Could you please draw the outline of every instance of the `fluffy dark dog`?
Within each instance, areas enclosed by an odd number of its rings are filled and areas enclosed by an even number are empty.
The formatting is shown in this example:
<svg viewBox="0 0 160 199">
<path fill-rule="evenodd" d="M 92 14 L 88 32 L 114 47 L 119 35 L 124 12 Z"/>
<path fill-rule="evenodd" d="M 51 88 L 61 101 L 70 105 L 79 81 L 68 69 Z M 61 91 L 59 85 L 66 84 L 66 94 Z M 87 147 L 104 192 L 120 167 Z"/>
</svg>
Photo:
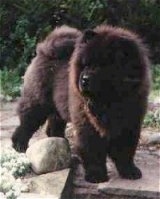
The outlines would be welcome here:
<svg viewBox="0 0 160 199">
<path fill-rule="evenodd" d="M 74 29 L 66 28 L 61 28 L 52 33 L 51 36 L 38 46 L 37 55 L 28 69 L 25 75 L 24 88 L 19 105 L 19 114 L 21 123 L 12 137 L 14 147 L 19 150 L 25 150 L 31 136 L 44 121 L 49 117 L 49 125 L 47 131 L 48 136 L 63 136 L 65 126 L 67 121 L 71 121 L 76 129 L 76 140 L 77 151 L 80 155 L 82 159 L 85 171 L 85 180 L 92 182 L 100 182 L 108 180 L 106 165 L 106 156 L 109 155 L 115 163 L 121 177 L 129 179 L 137 179 L 141 177 L 141 172 L 135 165 L 133 160 L 140 134 L 141 126 L 146 109 L 150 80 L 148 52 L 140 38 L 135 34 L 123 29 L 106 26 L 100 26 L 92 30 L 87 30 L 83 34 Z M 68 68 L 68 62 L 70 58 L 70 65 Z M 66 33 L 66 29 L 71 31 Z"/>
<path fill-rule="evenodd" d="M 141 126 L 146 109 L 150 81 L 148 52 L 141 40 L 135 34 L 123 29 L 105 26 L 100 26 L 93 30 L 88 30 L 83 34 L 77 43 L 71 61 L 69 91 L 69 109 L 71 120 L 77 130 L 77 148 L 82 158 L 84 167 L 86 172 L 85 179 L 91 182 L 100 182 L 108 179 L 106 167 L 106 155 L 108 154 L 115 163 L 121 177 L 131 179 L 137 179 L 141 177 L 141 171 L 135 165 L 133 160 L 138 141 L 140 134 Z"/>
</svg>

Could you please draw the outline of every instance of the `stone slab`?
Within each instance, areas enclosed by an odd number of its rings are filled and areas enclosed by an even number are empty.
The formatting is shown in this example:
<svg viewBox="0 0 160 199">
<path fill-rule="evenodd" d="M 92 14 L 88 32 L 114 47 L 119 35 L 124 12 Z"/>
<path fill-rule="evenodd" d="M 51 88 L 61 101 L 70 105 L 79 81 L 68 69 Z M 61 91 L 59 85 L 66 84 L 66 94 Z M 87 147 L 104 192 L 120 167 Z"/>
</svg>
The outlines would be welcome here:
<svg viewBox="0 0 160 199">
<path fill-rule="evenodd" d="M 0 140 L 0 149 L 3 148 L 11 147 L 12 145 L 11 139 L 7 138 L 6 138 L 2 140 Z"/>
<path fill-rule="evenodd" d="M 1 139 L 10 138 L 14 130 L 13 128 L 7 129 L 1 128 L 0 131 L 0 141 Z"/>
<path fill-rule="evenodd" d="M 16 199 L 58 199 L 57 196 L 49 195 L 43 195 L 31 193 L 23 193 Z"/>
<path fill-rule="evenodd" d="M 75 178 L 74 183 L 75 188 L 74 193 L 76 199 L 86 198 L 88 197 L 92 199 L 100 198 L 101 199 L 105 198 L 108 199 L 156 199 L 160 198 L 160 162 L 158 157 L 150 154 L 146 151 L 138 151 L 135 158 L 137 166 L 142 170 L 143 176 L 141 179 L 137 180 L 131 180 L 121 179 L 118 174 L 116 170 L 116 169 L 111 161 L 108 161 L 107 167 L 108 166 L 110 180 L 108 182 L 96 184 L 89 183 L 85 182 L 82 176 L 83 176 L 82 169 L 80 165 L 77 169 L 77 173 Z"/>
<path fill-rule="evenodd" d="M 69 178 L 71 177 L 71 171 L 69 168 L 63 170 L 50 173 L 44 174 L 37 176 L 31 178 L 27 180 L 29 184 L 29 189 L 31 194 L 39 194 L 42 198 L 44 195 L 46 199 L 47 195 L 49 197 L 53 196 L 51 197 L 54 199 L 54 198 L 59 199 L 63 198 L 63 195 L 67 194 L 64 192 L 68 191 L 66 188 L 70 182 Z M 68 198 L 69 199 L 69 195 Z"/>
</svg>

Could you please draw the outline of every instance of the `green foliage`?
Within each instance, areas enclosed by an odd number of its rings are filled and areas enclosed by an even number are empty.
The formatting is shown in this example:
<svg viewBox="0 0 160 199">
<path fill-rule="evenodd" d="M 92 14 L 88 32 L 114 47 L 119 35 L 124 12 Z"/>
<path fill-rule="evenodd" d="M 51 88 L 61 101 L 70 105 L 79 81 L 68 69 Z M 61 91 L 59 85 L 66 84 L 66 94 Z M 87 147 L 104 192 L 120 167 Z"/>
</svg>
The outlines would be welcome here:
<svg viewBox="0 0 160 199">
<path fill-rule="evenodd" d="M 1 95 L 3 95 L 6 99 L 11 100 L 17 96 L 18 96 L 20 92 L 21 80 L 20 75 L 19 77 L 18 69 L 11 70 L 11 69 L 4 68 L 3 70 L 0 70 L 0 87 Z"/>
<path fill-rule="evenodd" d="M 158 0 L 108 0 L 107 2 L 109 7 L 107 11 L 107 15 L 108 23 L 111 24 L 120 26 L 128 28 L 140 34 L 141 36 L 148 45 L 151 50 L 152 60 L 153 58 L 154 63 L 160 63 L 160 58 L 159 54 L 160 50 L 160 36 L 159 38 L 160 32 L 160 1 Z"/>
<path fill-rule="evenodd" d="M 153 86 L 153 90 L 157 91 L 155 90 L 160 91 L 160 64 L 156 64 L 158 65 L 154 65 L 152 68 L 152 74 Z"/>
<path fill-rule="evenodd" d="M 1 47 L 0 60 L 0 67 L 11 69 L 18 68 L 19 73 L 23 75 L 26 67 L 35 53 L 35 49 L 36 43 L 44 38 L 55 26 L 59 25 L 66 24 L 82 29 L 94 27 L 99 24 L 105 23 L 127 27 L 141 34 L 150 45 L 152 49 L 154 61 L 160 61 L 159 52 L 160 41 L 159 37 L 160 33 L 160 2 L 155 0 L 151 1 L 147 0 L 132 1 L 124 0 L 38 0 L 0 0 L 1 7 L 0 8 L 0 25 L 1 29 L 0 34 L 0 43 Z"/>
<path fill-rule="evenodd" d="M 11 172 L 13 176 L 17 178 L 17 177 L 22 176 L 23 176 L 30 171 L 30 163 L 25 154 L 23 153 L 21 153 L 21 154 L 15 151 L 14 149 L 10 148 L 6 148 L 1 151 L 4 151 L 0 153 L 0 162 L 1 168 L 5 168 L 10 172 Z"/>
<path fill-rule="evenodd" d="M 5 198 L 8 199 L 15 199 L 20 195 L 21 191 L 26 190 L 28 189 L 27 185 L 23 184 L 22 180 L 19 178 L 22 176 L 24 176 L 31 171 L 30 167 L 31 165 L 29 161 L 24 153 L 20 153 L 16 152 L 13 148 L 4 148 L 0 153 L 0 177 L 1 175 L 0 182 L 0 192 L 2 192 L 5 194 Z"/>
<path fill-rule="evenodd" d="M 160 97 L 160 64 L 156 64 L 158 65 L 153 65 L 151 69 L 153 70 L 151 70 L 152 72 L 152 83 L 151 92 L 149 98 L 150 101 L 152 102 L 156 101 L 154 102 L 158 101 L 159 103 Z"/>
<path fill-rule="evenodd" d="M 60 4 L 60 8 L 63 12 L 64 14 L 62 15 L 65 20 L 78 28 L 87 28 L 96 26 L 98 24 L 106 22 L 106 17 L 105 19 L 104 14 L 106 11 L 107 5 L 107 1 L 105 0 L 62 0 Z"/>
<path fill-rule="evenodd" d="M 151 127 L 160 129 L 160 108 L 155 111 L 149 111 L 146 115 L 144 119 L 143 126 L 144 127 Z"/>
</svg>

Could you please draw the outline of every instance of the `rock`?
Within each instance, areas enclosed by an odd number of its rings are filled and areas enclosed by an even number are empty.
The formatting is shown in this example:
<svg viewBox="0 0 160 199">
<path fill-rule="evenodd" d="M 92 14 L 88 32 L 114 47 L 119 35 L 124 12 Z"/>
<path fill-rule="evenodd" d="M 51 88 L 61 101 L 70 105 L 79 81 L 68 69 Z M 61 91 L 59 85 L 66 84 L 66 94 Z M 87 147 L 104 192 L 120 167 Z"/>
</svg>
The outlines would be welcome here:
<svg viewBox="0 0 160 199">
<path fill-rule="evenodd" d="M 26 154 L 28 157 L 31 163 L 33 171 L 38 174 L 40 174 L 55 171 L 67 168 L 68 166 L 69 168 L 71 157 L 70 148 L 67 140 L 63 138 L 59 138 L 56 137 L 52 138 L 45 138 L 36 142 L 30 146 L 27 150 Z"/>
<path fill-rule="evenodd" d="M 21 193 L 19 197 L 16 199 L 60 199 L 52 195 L 42 195 L 34 193 L 26 193 L 28 194 L 24 193 Z"/>
<path fill-rule="evenodd" d="M 154 134 L 153 134 L 148 137 L 147 144 L 149 145 L 160 144 L 160 133 L 156 133 Z"/>
<path fill-rule="evenodd" d="M 60 199 L 66 190 L 67 193 L 69 190 L 67 186 L 71 183 L 71 170 L 69 169 L 64 169 L 64 170 L 48 173 L 33 177 L 29 179 L 28 178 L 30 193 L 39 194 L 42 196 L 52 196 L 52 198 L 55 198 Z M 37 198 L 39 198 L 38 196 Z M 69 196 L 68 198 L 70 198 Z"/>
</svg>

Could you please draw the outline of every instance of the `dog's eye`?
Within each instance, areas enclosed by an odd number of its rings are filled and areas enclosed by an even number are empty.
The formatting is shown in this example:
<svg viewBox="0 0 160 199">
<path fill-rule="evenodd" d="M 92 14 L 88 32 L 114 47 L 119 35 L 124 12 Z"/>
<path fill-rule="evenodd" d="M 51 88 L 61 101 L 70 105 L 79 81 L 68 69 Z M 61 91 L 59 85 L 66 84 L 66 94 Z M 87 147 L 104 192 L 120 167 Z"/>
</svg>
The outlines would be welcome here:
<svg viewBox="0 0 160 199">
<path fill-rule="evenodd" d="M 89 65 L 83 64 L 81 64 L 81 69 L 84 70 L 88 70 L 90 68 Z"/>
</svg>

